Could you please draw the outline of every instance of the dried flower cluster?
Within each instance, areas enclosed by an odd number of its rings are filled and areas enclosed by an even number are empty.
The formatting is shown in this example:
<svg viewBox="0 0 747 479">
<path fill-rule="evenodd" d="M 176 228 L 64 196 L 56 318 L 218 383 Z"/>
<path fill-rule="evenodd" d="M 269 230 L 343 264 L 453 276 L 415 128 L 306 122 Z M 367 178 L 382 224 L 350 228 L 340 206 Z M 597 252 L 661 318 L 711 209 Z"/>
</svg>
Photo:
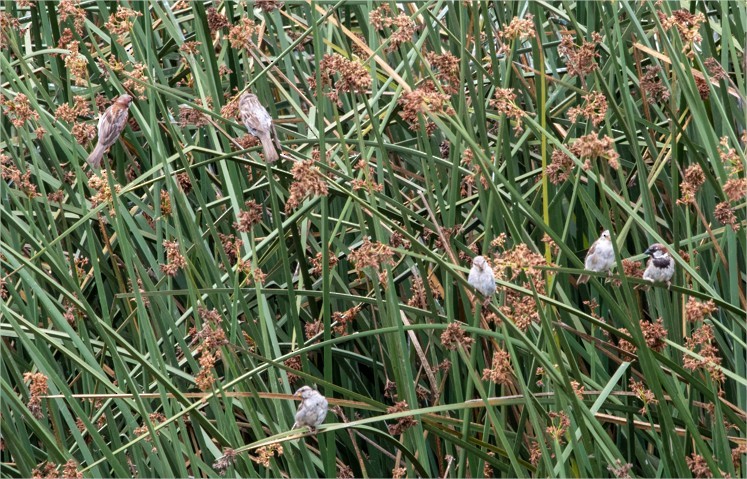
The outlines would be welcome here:
<svg viewBox="0 0 747 479">
<path fill-rule="evenodd" d="M 364 93 L 370 88 L 372 81 L 370 74 L 366 68 L 359 62 L 353 60 L 349 60 L 341 55 L 337 54 L 325 54 L 319 65 L 322 84 L 325 88 L 330 89 L 324 94 L 328 97 L 340 107 L 342 107 L 342 102 L 339 97 L 339 92 L 351 92 Z M 316 77 L 309 77 L 309 85 L 312 90 L 316 89 Z M 332 80 L 336 74 L 340 78 L 336 81 Z"/>
<path fill-rule="evenodd" d="M 427 301 L 426 294 L 423 281 L 420 276 L 414 276 L 412 280 L 412 285 L 408 300 L 407 305 L 421 309 L 427 309 Z"/>
<path fill-rule="evenodd" d="M 714 476 L 704 457 L 693 451 L 690 456 L 686 457 L 686 462 L 690 470 L 695 478 L 713 478 Z M 719 474 L 717 477 L 729 478 L 727 477 L 731 477 L 719 469 Z"/>
<path fill-rule="evenodd" d="M 270 12 L 282 8 L 284 2 L 280 0 L 255 0 L 254 3 L 255 7 L 260 9 L 264 12 Z"/>
<path fill-rule="evenodd" d="M 571 157 L 559 149 L 555 149 L 551 155 L 551 163 L 547 166 L 546 171 L 549 181 L 556 185 L 563 183 L 569 179 L 573 171 L 574 163 Z"/>
<path fill-rule="evenodd" d="M 708 316 L 709 316 L 717 310 L 714 300 L 709 300 L 701 303 L 691 296 L 688 300 L 685 306 L 685 314 L 687 321 L 692 322 L 702 321 Z"/>
<path fill-rule="evenodd" d="M 626 361 L 632 361 L 637 351 L 637 347 L 632 343 L 621 337 L 618 340 L 618 348 L 626 354 L 620 356 Z M 625 328 L 620 328 L 618 333 L 624 334 L 629 336 L 630 335 L 629 331 Z"/>
<path fill-rule="evenodd" d="M 191 181 L 187 172 L 183 172 L 176 175 L 176 181 L 181 190 L 186 194 L 187 194 L 191 191 L 192 187 Z"/>
<path fill-rule="evenodd" d="M 294 356 L 285 360 L 283 364 L 292 370 L 300 371 L 302 368 L 301 356 Z M 288 382 L 292 385 L 297 382 L 300 378 L 299 376 L 290 372 L 286 370 L 286 374 L 288 379 Z M 279 377 L 277 381 L 282 382 L 282 378 Z"/>
<path fill-rule="evenodd" d="M 701 25 L 705 20 L 703 13 L 691 14 L 687 9 L 674 10 L 672 17 L 662 12 L 657 12 L 664 31 L 667 31 L 673 27 L 677 30 L 683 43 L 682 53 L 686 53 L 689 58 L 693 58 L 695 54 L 693 50 L 694 44 L 699 44 L 702 40 L 699 30 Z"/>
<path fill-rule="evenodd" d="M 549 414 L 551 425 L 546 428 L 545 432 L 555 441 L 561 444 L 564 442 L 563 437 L 570 425 L 570 419 L 565 412 L 556 413 L 558 412 L 551 411 Z"/>
<path fill-rule="evenodd" d="M 548 266 L 544 256 L 531 250 L 526 244 L 520 243 L 513 248 L 497 254 L 493 262 L 493 269 L 496 279 L 519 283 L 523 287 L 530 290 L 534 287 L 539 295 L 545 294 L 545 274 L 538 266 Z M 499 286 L 499 290 L 504 292 L 504 304 L 500 307 L 500 311 L 515 323 L 517 327 L 524 331 L 528 329 L 531 323 L 540 321 L 535 300 L 532 295 L 523 295 L 512 289 Z"/>
<path fill-rule="evenodd" d="M 358 304 L 342 312 L 337 311 L 332 313 L 332 321 L 336 323 L 333 327 L 333 332 L 339 336 L 343 336 L 347 335 L 347 325 L 353 322 L 362 308 L 363 304 Z"/>
<path fill-rule="evenodd" d="M 208 117 L 200 111 L 187 105 L 181 105 L 179 108 L 179 121 L 178 125 L 183 128 L 189 126 L 201 127 L 210 124 Z"/>
<path fill-rule="evenodd" d="M 642 278 L 643 273 L 643 269 L 641 265 L 638 261 L 634 261 L 629 259 L 624 259 L 621 261 L 623 269 L 623 274 L 628 277 L 638 278 Z"/>
<path fill-rule="evenodd" d="M 258 456 L 249 456 L 252 461 L 265 467 L 266 468 L 270 468 L 270 461 L 276 453 L 279 458 L 284 452 L 282 444 L 276 443 L 261 447 L 257 449 Z"/>
<path fill-rule="evenodd" d="M 255 22 L 248 18 L 245 17 L 240 19 L 238 23 L 230 27 L 228 38 L 231 47 L 235 49 L 251 49 L 253 45 L 252 37 L 255 31 Z"/>
<path fill-rule="evenodd" d="M 131 70 L 127 71 L 127 76 L 122 82 L 122 86 L 140 100 L 145 100 L 146 98 L 145 93 L 147 78 L 145 65 L 141 63 L 135 63 L 131 64 L 128 62 L 131 66 Z"/>
<path fill-rule="evenodd" d="M 663 73 L 661 67 L 654 65 L 648 65 L 643 76 L 640 79 L 640 89 L 645 96 L 648 103 L 665 102 L 669 99 L 671 92 L 668 90 L 660 76 Z"/>
<path fill-rule="evenodd" d="M 321 276 L 323 271 L 323 252 L 318 252 L 312 260 L 312 267 L 311 274 L 317 276 Z M 328 262 L 329 270 L 331 271 L 339 261 L 336 255 L 330 250 L 328 250 Z"/>
<path fill-rule="evenodd" d="M 394 18 L 388 4 L 383 4 L 382 6 L 374 10 L 369 13 L 369 20 L 372 26 L 378 30 L 382 30 L 386 27 L 396 29 L 393 34 L 389 37 L 389 44 L 386 49 L 389 53 L 395 50 L 402 44 L 411 40 L 414 34 L 417 30 L 417 26 L 414 20 L 413 20 L 404 13 L 400 13 Z"/>
<path fill-rule="evenodd" d="M 81 0 L 60 0 L 57 6 L 57 13 L 61 21 L 65 22 L 68 18 L 72 19 L 75 31 L 79 36 L 83 36 L 83 28 L 85 24 L 86 16 L 85 10 L 79 6 Z"/>
<path fill-rule="evenodd" d="M 582 107 L 573 107 L 569 109 L 568 114 L 569 119 L 575 123 L 578 119 L 579 116 L 591 120 L 594 127 L 598 127 L 604 120 L 608 106 L 606 98 L 602 92 L 593 92 L 583 96 L 585 102 Z"/>
<path fill-rule="evenodd" d="M 695 164 L 688 167 L 685 172 L 685 180 L 680 184 L 681 198 L 677 200 L 677 204 L 684 204 L 693 203 L 695 200 L 695 194 L 705 181 L 705 175 L 700 165 Z"/>
<path fill-rule="evenodd" d="M 236 95 L 232 96 L 228 94 L 224 98 L 230 98 L 223 107 L 222 106 L 220 112 L 222 118 L 229 120 L 239 120 L 239 104 L 240 96 Z M 250 138 L 253 144 L 248 146 L 244 146 L 244 149 L 261 144 L 258 138 L 251 135 L 245 135 L 241 141 L 247 141 L 246 138 Z M 228 74 L 219 73 L 221 77 L 225 76 Z M 223 64 L 219 69 L 226 68 Z"/>
<path fill-rule="evenodd" d="M 77 41 L 72 41 L 68 43 L 69 53 L 63 55 L 64 64 L 77 86 L 87 86 L 88 68 L 87 70 L 88 61 L 86 57 L 79 52 L 80 43 Z"/>
<path fill-rule="evenodd" d="M 134 18 L 144 15 L 141 13 L 118 5 L 116 13 L 111 15 L 105 25 L 110 34 L 117 36 L 128 34 L 134 23 Z M 124 39 L 119 37 L 116 41 L 123 46 L 124 43 Z"/>
<path fill-rule="evenodd" d="M 686 354 L 683 359 L 683 364 L 686 369 L 693 371 L 701 368 L 709 373 L 714 381 L 719 383 L 725 380 L 724 373 L 721 371 L 720 366 L 722 360 L 718 353 L 717 347 L 713 345 L 715 339 L 712 326 L 708 324 L 703 324 L 700 328 L 696 329 L 691 336 L 685 338 L 685 344 L 688 349 L 699 354 L 703 359 L 698 359 Z"/>
<path fill-rule="evenodd" d="M 237 217 L 238 221 L 233 223 L 234 229 L 239 232 L 247 232 L 251 231 L 253 225 L 260 224 L 262 217 L 262 206 L 253 200 L 249 200 L 245 204 L 246 209 L 240 212 Z"/>
<path fill-rule="evenodd" d="M 491 367 L 483 369 L 482 376 L 482 380 L 489 380 L 497 384 L 504 385 L 508 385 L 512 384 L 513 372 L 510 355 L 506 350 L 499 349 L 493 353 Z"/>
<path fill-rule="evenodd" d="M 717 204 L 714 210 L 714 216 L 721 224 L 728 225 L 732 228 L 733 231 L 737 231 L 740 229 L 740 225 L 735 213 L 732 207 L 726 202 L 722 202 Z"/>
<path fill-rule="evenodd" d="M 71 107 L 68 103 L 61 104 L 55 111 L 55 118 L 73 124 L 78 117 L 89 117 L 92 113 L 88 100 L 82 96 L 74 96 L 73 100 L 75 105 Z"/>
<path fill-rule="evenodd" d="M 519 39 L 523 41 L 531 38 L 535 38 L 536 34 L 533 22 L 533 15 L 527 14 L 523 19 L 516 17 L 512 18 L 511 22 L 501 31 L 497 32 L 499 37 L 506 40 L 514 40 Z"/>
<path fill-rule="evenodd" d="M 28 120 L 39 121 L 39 115 L 31 106 L 27 96 L 19 92 L 13 99 L 9 98 L 0 98 L 1 104 L 5 117 L 9 119 L 15 128 L 20 128 L 24 126 Z"/>
<path fill-rule="evenodd" d="M 179 51 L 187 55 L 197 55 L 199 52 L 198 46 L 202 44 L 202 42 L 194 41 L 186 41 L 179 47 Z"/>
<path fill-rule="evenodd" d="M 109 212 L 110 216 L 115 216 L 116 214 L 113 203 L 113 197 L 107 177 L 109 171 L 101 169 L 100 175 L 92 175 L 89 179 L 88 186 L 97 192 L 90 198 L 92 206 L 94 207 L 100 204 L 106 203 L 110 205 Z M 118 183 L 115 187 L 115 193 L 119 195 L 121 187 Z"/>
<path fill-rule="evenodd" d="M 90 142 L 96 138 L 97 132 L 97 128 L 93 124 L 81 123 L 77 123 L 72 126 L 71 133 L 76 140 L 78 144 L 84 145 Z"/>
<path fill-rule="evenodd" d="M 736 202 L 744 200 L 747 196 L 747 178 L 740 178 L 740 174 L 743 170 L 743 164 L 739 156 L 734 148 L 729 148 L 728 137 L 722 137 L 719 146 L 719 155 L 727 170 L 729 175 L 729 180 L 725 183 L 723 188 L 728 200 L 718 203 L 713 214 L 719 222 L 726 225 L 730 225 L 734 231 L 738 231 L 741 225 L 730 202 Z"/>
<path fill-rule="evenodd" d="M 703 62 L 708 71 L 711 77 L 716 80 L 724 80 L 728 79 L 728 74 L 719 61 L 712 57 L 710 57 Z"/>
<path fill-rule="evenodd" d="M 621 479 L 631 479 L 630 472 L 633 466 L 631 463 L 622 463 L 621 459 L 616 459 L 615 464 L 607 466 L 607 470 L 616 478 Z"/>
<path fill-rule="evenodd" d="M 225 475 L 228 468 L 235 463 L 237 454 L 235 450 L 231 448 L 223 448 L 223 455 L 216 460 L 212 465 L 213 469 L 217 471 L 221 476 Z"/>
<path fill-rule="evenodd" d="M 723 187 L 724 192 L 730 202 L 735 202 L 743 200 L 747 198 L 747 178 L 734 178 L 727 180 Z"/>
<path fill-rule="evenodd" d="M 337 469 L 337 476 L 336 474 L 337 479 L 353 479 L 356 477 L 351 467 L 347 465 L 342 464 L 342 465 L 338 464 Z"/>
<path fill-rule="evenodd" d="M 474 339 L 466 335 L 465 331 L 464 331 L 459 322 L 453 322 L 449 324 L 440 337 L 441 342 L 444 347 L 449 350 L 455 350 L 460 344 L 465 349 L 467 349 L 474 343 Z"/>
<path fill-rule="evenodd" d="M 160 266 L 161 271 L 168 276 L 175 277 L 179 270 L 184 268 L 187 265 L 185 257 L 181 254 L 178 241 L 170 241 L 164 240 L 163 243 L 167 258 L 167 263 Z"/>
<path fill-rule="evenodd" d="M 573 39 L 570 35 L 563 35 L 560 44 L 558 48 L 558 52 L 565 57 L 565 63 L 568 75 L 573 76 L 579 76 L 584 82 L 584 78 L 598 68 L 596 60 L 600 55 L 596 51 L 596 47 L 602 40 L 601 34 L 592 31 L 590 43 L 584 40 L 581 46 L 576 45 Z"/>
<path fill-rule="evenodd" d="M 596 133 L 590 133 L 590 134 L 577 138 L 570 150 L 580 158 L 586 158 L 584 169 L 591 169 L 590 159 L 605 158 L 612 169 L 619 169 L 619 155 L 614 148 L 614 139 L 606 135 L 600 139 Z"/>
<path fill-rule="evenodd" d="M 24 381 L 29 381 L 29 389 L 30 397 L 27 406 L 33 416 L 38 419 L 44 418 L 41 408 L 41 396 L 48 394 L 48 378 L 41 372 L 34 373 L 30 372 L 26 372 L 24 375 Z"/>
<path fill-rule="evenodd" d="M 27 170 L 24 174 L 13 162 L 10 156 L 0 153 L 0 176 L 4 180 L 8 181 L 14 185 L 19 190 L 24 192 L 29 198 L 33 198 L 39 196 L 36 185 L 31 180 L 31 171 Z"/>
<path fill-rule="evenodd" d="M 654 322 L 643 320 L 639 322 L 643 336 L 647 346 L 654 351 L 660 352 L 665 348 L 666 344 L 664 340 L 667 336 L 668 332 L 664 327 L 662 318 L 659 318 Z"/>
<path fill-rule="evenodd" d="M 421 114 L 425 117 L 427 114 L 436 115 L 452 115 L 456 113 L 450 103 L 450 95 L 444 93 L 440 93 L 432 82 L 427 81 L 419 88 L 413 91 L 403 93 L 397 101 L 403 110 L 399 113 L 403 120 L 408 123 L 411 130 L 417 130 L 419 127 L 419 119 Z M 435 131 L 436 124 L 424 117 L 426 130 L 429 136 Z"/>
<path fill-rule="evenodd" d="M 207 15 L 208 27 L 211 32 L 215 32 L 224 28 L 230 25 L 230 24 L 226 16 L 222 14 L 214 7 L 207 8 Z"/>
<path fill-rule="evenodd" d="M 645 387 L 644 383 L 636 381 L 631 377 L 629 380 L 629 389 L 643 402 L 643 407 L 639 411 L 640 414 L 645 414 L 649 404 L 657 404 L 658 400 L 655 397 L 653 392 Z"/>
<path fill-rule="evenodd" d="M 505 114 L 507 118 L 513 119 L 515 123 L 514 128 L 515 133 L 521 133 L 523 129 L 522 119 L 527 113 L 517 106 L 515 102 L 516 96 L 512 88 L 497 88 L 494 95 L 494 99 L 489 100 L 490 107 L 497 109 L 500 114 Z"/>
<path fill-rule="evenodd" d="M 83 474 L 78 469 L 79 465 L 74 459 L 70 459 L 62 466 L 62 471 L 60 472 L 60 466 L 52 462 L 45 462 L 40 464 L 32 470 L 32 478 L 37 479 L 56 479 L 60 478 L 67 479 L 79 479 L 83 478 Z"/>
<path fill-rule="evenodd" d="M 375 179 L 376 177 L 374 170 L 365 159 L 361 158 L 355 165 L 355 169 L 361 171 L 363 178 L 354 178 L 351 182 L 351 186 L 354 191 L 359 190 L 365 190 L 371 194 L 383 191 L 384 187 L 383 185 L 377 183 Z"/>
<path fill-rule="evenodd" d="M 290 187 L 290 195 L 285 207 L 285 212 L 288 213 L 297 208 L 305 199 L 320 196 L 328 196 L 328 186 L 319 169 L 315 164 L 314 159 L 297 162 L 292 166 L 291 173 L 294 180 Z"/>
<path fill-rule="evenodd" d="M 10 42 L 7 32 L 17 32 L 20 28 L 20 24 L 19 20 L 10 13 L 4 11 L 0 13 L 0 50 L 4 50 L 7 49 Z"/>
<path fill-rule="evenodd" d="M 151 425 L 155 426 L 162 423 L 166 421 L 166 416 L 162 413 L 157 412 L 149 414 L 149 420 Z M 145 434 L 149 431 L 147 425 L 143 424 L 143 425 L 135 429 L 132 433 L 136 436 L 140 436 Z M 149 442 L 151 441 L 151 437 L 149 436 L 144 439 Z M 160 436 L 160 430 L 155 433 Z"/>
<path fill-rule="evenodd" d="M 389 425 L 387 427 L 390 435 L 396 436 L 401 434 L 408 429 L 415 426 L 417 423 L 413 416 L 405 416 L 399 418 L 395 424 Z M 387 414 L 393 414 L 410 410 L 406 401 L 398 401 L 394 405 L 387 408 Z"/>
<path fill-rule="evenodd" d="M 436 70 L 436 76 L 445 92 L 452 95 L 458 93 L 460 84 L 459 75 L 459 69 L 460 59 L 452 54 L 448 52 L 440 55 L 434 52 L 430 51 L 426 53 L 426 59 L 430 64 L 432 70 Z"/>
<path fill-rule="evenodd" d="M 351 252 L 348 256 L 349 260 L 355 265 L 356 270 L 361 271 L 366 267 L 370 267 L 378 271 L 382 270 L 385 265 L 393 266 L 395 264 L 393 251 L 388 245 L 377 242 L 372 242 L 368 239 L 365 239 L 360 247 L 355 251 Z"/>
<path fill-rule="evenodd" d="M 195 377 L 195 383 L 201 391 L 206 391 L 211 390 L 216 379 L 212 371 L 213 367 L 222 354 L 220 348 L 228 343 L 227 337 L 225 332 L 221 326 L 221 317 L 219 312 L 215 309 L 209 310 L 203 307 L 199 307 L 198 313 L 203 322 L 202 330 L 198 331 L 192 327 L 190 331 L 190 336 L 193 337 L 191 344 L 197 344 L 193 354 L 200 354 L 199 364 L 201 369 Z"/>
<path fill-rule="evenodd" d="M 599 138 L 597 133 L 590 133 L 590 134 L 577 138 L 568 150 L 575 156 L 580 159 L 587 158 L 582 168 L 586 170 L 591 169 L 591 159 L 602 158 L 606 159 L 610 167 L 614 169 L 619 169 L 619 155 L 614 148 L 614 140 L 610 137 L 605 135 L 603 138 Z M 573 171 L 574 163 L 571 157 L 559 149 L 555 149 L 551 156 L 551 162 L 546 169 L 549 180 L 554 184 L 559 184 L 568 180 Z"/>
<path fill-rule="evenodd" d="M 228 258 L 231 264 L 235 264 L 238 258 L 241 257 L 241 248 L 243 244 L 243 241 L 232 234 L 223 234 L 219 233 L 219 239 L 224 251 Z"/>
<path fill-rule="evenodd" d="M 324 323 L 320 320 L 316 320 L 316 321 L 305 323 L 304 328 L 304 333 L 307 341 L 312 339 L 314 337 L 323 333 L 324 329 Z"/>
</svg>

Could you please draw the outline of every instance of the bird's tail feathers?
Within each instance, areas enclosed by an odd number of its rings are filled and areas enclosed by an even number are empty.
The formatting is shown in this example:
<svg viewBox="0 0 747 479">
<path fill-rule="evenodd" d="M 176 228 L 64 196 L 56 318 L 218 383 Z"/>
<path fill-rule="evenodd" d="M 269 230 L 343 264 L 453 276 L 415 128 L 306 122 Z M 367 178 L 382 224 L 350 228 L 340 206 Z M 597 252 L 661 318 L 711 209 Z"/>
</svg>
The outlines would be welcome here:
<svg viewBox="0 0 747 479">
<path fill-rule="evenodd" d="M 264 152 L 265 161 L 268 163 L 272 163 L 278 160 L 279 156 L 274 144 L 272 138 L 270 134 L 263 134 L 260 138 Z"/>
<path fill-rule="evenodd" d="M 97 170 L 99 169 L 102 161 L 103 156 L 107 148 L 100 143 L 98 143 L 94 149 L 88 157 L 87 162 L 91 165 L 92 169 Z"/>
</svg>

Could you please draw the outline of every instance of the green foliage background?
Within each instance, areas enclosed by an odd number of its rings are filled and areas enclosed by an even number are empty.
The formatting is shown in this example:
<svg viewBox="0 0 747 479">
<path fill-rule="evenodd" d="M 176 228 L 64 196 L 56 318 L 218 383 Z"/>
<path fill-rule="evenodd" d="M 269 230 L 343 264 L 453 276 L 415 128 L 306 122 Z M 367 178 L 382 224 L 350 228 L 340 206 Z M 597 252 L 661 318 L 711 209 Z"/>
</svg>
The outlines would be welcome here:
<svg viewBox="0 0 747 479">
<path fill-rule="evenodd" d="M 383 4 L 374 1 L 290 2 L 271 10 L 272 2 L 2 2 L 0 69 L 3 102 L 0 265 L 2 271 L 1 476 L 21 477 L 74 460 L 66 474 L 105 477 L 216 476 L 225 453 L 237 452 L 227 477 L 406 476 L 597 477 L 627 474 L 646 477 L 745 476 L 745 408 L 745 197 L 726 186 L 744 177 L 745 81 L 744 45 L 747 8 L 744 2 L 503 1 L 485 2 L 425 1 L 390 5 L 392 24 L 378 31 L 368 15 Z M 94 113 L 97 102 L 127 91 L 140 95 L 129 109 L 133 120 L 106 158 L 112 164 L 99 187 L 114 193 L 98 205 L 85 160 L 93 145 L 74 136 L 97 124 L 98 112 L 68 122 L 55 117 L 59 107 L 80 96 Z M 643 264 L 645 248 L 654 241 L 667 245 L 677 264 L 673 287 L 634 288 L 643 282 L 618 263 L 612 283 L 594 275 L 588 285 L 575 285 L 586 250 L 602 228 L 610 230 L 619 257 Z M 246 131 L 227 105 L 244 88 L 256 92 L 275 119 L 284 150 L 283 160 L 268 167 L 244 136 Z M 296 405 L 289 396 L 302 384 L 315 385 L 338 408 L 314 436 L 290 430 Z M 483 307 L 465 282 L 470 259 L 478 251 L 495 261 L 500 293 Z M 345 79 L 343 69 L 325 83 L 319 62 L 334 53 L 361 65 L 372 79 L 365 91 L 329 93 Z M 564 34 L 579 46 L 600 34 L 593 72 L 573 77 L 558 49 Z M 596 133 L 611 138 L 619 169 L 602 157 L 581 157 L 571 148 L 577 138 Z M 290 168 L 313 158 L 304 178 L 323 182 L 329 193 L 285 207 L 304 173 Z M 592 92 L 601 93 L 609 104 L 601 124 L 568 116 Z M 512 371 L 501 385 L 482 378 L 497 351 L 505 351 Z M 700 166 L 705 180 L 690 203 L 678 201 L 687 169 Z M 667 334 L 663 348 L 648 348 L 640 322 L 661 318 Z M 175 241 L 187 264 L 173 277 L 163 273 L 167 241 Z M 234 225 L 252 200 L 261 206 L 261 221 L 242 233 Z M 554 185 L 547 174 L 555 151 L 567 153 L 566 180 Z M 457 70 L 449 83 L 427 53 L 455 55 Z M 685 314 L 688 301 L 713 301 L 715 311 L 700 318 Z M 711 351 L 685 341 L 705 325 L 712 327 Z M 441 334 L 456 321 L 471 340 L 450 345 Z M 663 97 L 641 83 L 649 66 L 658 67 Z M 504 35 L 515 16 L 530 21 L 527 38 Z M 119 34 L 109 21 L 119 5 L 134 11 Z M 683 35 L 692 25 L 683 12 L 703 15 L 695 45 Z M 350 254 L 361 249 L 381 266 L 356 269 Z M 243 18 L 250 36 L 242 47 L 228 38 Z M 452 88 L 440 112 L 431 95 L 416 98 L 409 92 L 440 92 Z M 224 331 L 227 344 L 211 350 L 204 335 Z M 230 26 L 211 30 L 210 8 L 226 16 Z M 232 233 L 245 269 L 222 245 Z M 492 102 L 501 88 L 511 88 L 516 98 L 507 104 Z M 418 122 L 407 124 L 400 114 L 408 107 L 422 110 Z M 269 444 L 282 444 L 283 452 L 260 464 Z M 712 58 L 727 74 L 719 79 L 705 65 Z M 725 201 L 733 226 L 713 213 Z M 704 356 L 712 360 L 692 370 L 685 363 Z M 504 113 L 519 110 L 523 131 Z M 206 377 L 216 379 L 207 392 L 197 387 Z M 216 362 L 201 374 L 207 350 Z M 625 353 L 623 339 L 636 347 L 635 355 Z M 505 232 L 505 246 L 490 244 Z M 80 58 L 69 49 L 78 40 Z"/>
</svg>

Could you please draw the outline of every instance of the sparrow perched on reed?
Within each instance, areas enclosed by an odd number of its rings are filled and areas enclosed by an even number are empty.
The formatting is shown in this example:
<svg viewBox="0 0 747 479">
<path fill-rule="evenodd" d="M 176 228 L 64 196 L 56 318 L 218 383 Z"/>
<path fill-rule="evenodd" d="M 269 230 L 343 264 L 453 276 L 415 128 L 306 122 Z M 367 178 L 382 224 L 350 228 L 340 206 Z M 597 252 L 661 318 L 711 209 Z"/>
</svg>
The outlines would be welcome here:
<svg viewBox="0 0 747 479">
<path fill-rule="evenodd" d="M 308 386 L 303 386 L 296 391 L 293 395 L 303 398 L 298 408 L 295 417 L 295 422 L 292 429 L 305 426 L 309 426 L 313 433 L 316 427 L 323 423 L 328 411 L 328 402 L 325 397 L 315 390 Z"/>
<path fill-rule="evenodd" d="M 258 138 L 261 142 L 264 153 L 264 157 L 267 163 L 272 163 L 279 159 L 278 151 L 281 149 L 272 119 L 265 107 L 261 105 L 257 96 L 251 93 L 246 92 L 240 97 L 239 104 L 239 110 L 242 121 L 250 134 Z"/>
<path fill-rule="evenodd" d="M 644 253 L 650 256 L 646 269 L 643 274 L 643 279 L 653 283 L 658 282 L 666 282 L 667 288 L 671 288 L 671 280 L 674 274 L 675 268 L 675 264 L 674 260 L 669 254 L 666 248 L 658 242 L 649 246 Z"/>
<path fill-rule="evenodd" d="M 489 297 L 496 292 L 496 285 L 493 271 L 486 259 L 482 256 L 477 256 L 472 260 L 472 265 L 468 277 L 468 283 L 484 296 Z"/>
<path fill-rule="evenodd" d="M 609 230 L 605 230 L 597 240 L 592 244 L 587 253 L 585 260 L 585 270 L 595 272 L 609 272 L 616 262 L 614 251 Z M 577 284 L 587 283 L 590 277 L 587 275 L 580 275 Z"/>
<path fill-rule="evenodd" d="M 100 166 L 104 154 L 117 140 L 127 124 L 128 116 L 128 109 L 132 99 L 131 95 L 123 94 L 117 98 L 114 102 L 101 116 L 98 123 L 98 141 L 96 146 L 87 159 L 87 161 L 93 169 L 98 170 Z"/>
</svg>

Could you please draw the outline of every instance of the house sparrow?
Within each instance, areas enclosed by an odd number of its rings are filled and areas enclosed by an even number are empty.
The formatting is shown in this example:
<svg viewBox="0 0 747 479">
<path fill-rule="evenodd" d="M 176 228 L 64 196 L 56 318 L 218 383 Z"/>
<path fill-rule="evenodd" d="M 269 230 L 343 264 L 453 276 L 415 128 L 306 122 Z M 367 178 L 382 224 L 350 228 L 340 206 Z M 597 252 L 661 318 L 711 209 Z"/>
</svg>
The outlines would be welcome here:
<svg viewBox="0 0 747 479">
<path fill-rule="evenodd" d="M 588 251 L 585 260 L 585 269 L 594 272 L 609 272 L 616 262 L 614 251 L 609 230 L 605 230 L 597 240 L 592 245 Z M 587 275 L 580 275 L 577 284 L 587 283 L 590 277 Z"/>
<path fill-rule="evenodd" d="M 666 282 L 667 288 L 671 288 L 671 280 L 674 274 L 675 266 L 674 260 L 663 245 L 656 243 L 649 246 L 644 253 L 650 256 L 646 269 L 643 274 L 643 279 L 652 282 Z"/>
<path fill-rule="evenodd" d="M 324 421 L 328 411 L 328 402 L 325 397 L 315 390 L 307 386 L 303 386 L 294 393 L 294 396 L 300 396 L 302 399 L 295 416 L 295 422 L 292 429 L 305 426 L 309 426 L 312 432 Z"/>
<path fill-rule="evenodd" d="M 128 108 L 133 99 L 130 95 L 124 94 L 117 98 L 114 102 L 101 116 L 98 123 L 98 141 L 96 146 L 87 159 L 87 161 L 93 169 L 98 170 L 100 166 L 104 154 L 117 140 L 127 124 L 128 114 Z"/>
<path fill-rule="evenodd" d="M 471 268 L 468 277 L 468 283 L 483 295 L 489 297 L 496 292 L 496 288 L 495 279 L 493 271 L 486 259 L 482 256 L 476 256 L 473 260 Z"/>
<path fill-rule="evenodd" d="M 261 142 L 265 159 L 269 164 L 279 159 L 278 151 L 281 147 L 278 141 L 272 118 L 265 108 L 261 105 L 256 95 L 247 92 L 240 97 L 239 104 L 239 109 L 242 120 L 249 133 L 258 138 Z"/>
</svg>

